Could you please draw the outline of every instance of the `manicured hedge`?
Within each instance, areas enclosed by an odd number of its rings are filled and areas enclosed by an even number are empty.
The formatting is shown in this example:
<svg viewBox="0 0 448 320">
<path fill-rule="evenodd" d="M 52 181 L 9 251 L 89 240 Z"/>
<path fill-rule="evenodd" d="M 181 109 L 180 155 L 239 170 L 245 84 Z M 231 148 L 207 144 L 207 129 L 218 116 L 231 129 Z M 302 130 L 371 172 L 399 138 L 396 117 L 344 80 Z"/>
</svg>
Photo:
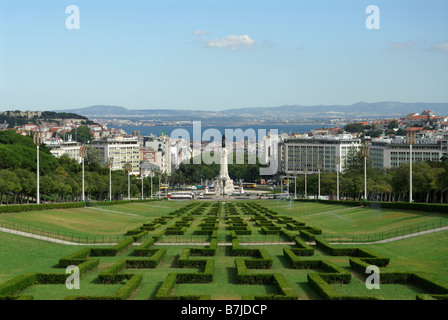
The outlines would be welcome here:
<svg viewBox="0 0 448 320">
<path fill-rule="evenodd" d="M 446 204 L 423 203 L 397 202 L 381 202 L 359 201 L 349 201 L 339 200 L 341 201 L 333 200 L 313 200 L 297 199 L 293 201 L 308 202 L 316 202 L 326 204 L 334 204 L 352 206 L 364 206 L 369 207 L 375 209 L 393 209 L 412 210 L 429 212 L 433 212 L 448 213 L 448 205 Z"/>
<path fill-rule="evenodd" d="M 139 286 L 143 279 L 143 275 L 139 274 L 131 275 L 131 276 L 125 284 L 116 291 L 113 295 L 107 296 L 95 296 L 91 295 L 85 296 L 68 296 L 63 299 L 66 300 L 125 300 L 129 298 L 132 294 Z"/>
<path fill-rule="evenodd" d="M 65 209 L 86 207 L 90 207 L 106 205 L 112 205 L 125 204 L 135 202 L 142 202 L 159 201 L 159 199 L 149 199 L 147 200 L 135 200 L 127 201 L 129 200 L 106 202 L 83 202 L 61 203 L 50 203 L 34 204 L 18 205 L 14 205 L 0 206 L 0 214 L 3 213 L 19 212 L 36 211 L 56 209 Z"/>
<path fill-rule="evenodd" d="M 31 295 L 10 295 L 6 296 L 0 296 L 0 301 L 4 301 L 21 300 L 32 300 L 35 298 Z"/>
<path fill-rule="evenodd" d="M 324 279 L 320 273 L 308 273 L 307 275 L 308 283 L 312 289 L 318 293 L 320 297 L 326 300 L 377 300 L 382 299 L 381 297 L 354 295 L 342 295 L 338 293 L 336 289 L 335 289 Z"/>
<path fill-rule="evenodd" d="M 163 258 L 165 256 L 167 249 L 163 248 L 164 249 L 148 249 L 152 255 L 149 259 L 126 259 L 126 267 L 129 268 L 155 268 Z"/>
<path fill-rule="evenodd" d="M 390 260 L 389 258 L 379 256 L 372 252 L 366 249 L 354 248 L 346 247 L 348 248 L 338 248 L 329 244 L 329 243 L 323 240 L 316 238 L 315 241 L 317 246 L 327 252 L 333 256 L 346 256 L 357 257 L 365 263 L 378 265 L 376 266 L 380 267 L 384 267 L 388 265 Z M 355 262 L 358 260 L 354 260 Z"/>
<path fill-rule="evenodd" d="M 152 251 L 152 249 L 150 249 L 154 244 L 155 243 L 155 239 L 153 238 L 149 238 L 151 239 L 148 239 L 133 250 L 133 255 L 136 256 L 145 256 L 151 253 Z"/>
<path fill-rule="evenodd" d="M 135 234 L 131 236 L 134 242 L 136 242 L 140 240 L 146 236 L 148 235 L 148 231 L 144 230 L 137 234 Z"/>
<path fill-rule="evenodd" d="M 121 272 L 126 266 L 126 260 L 122 259 L 101 272 L 98 276 L 99 279 L 101 283 L 106 284 L 114 284 L 122 282 L 124 280 L 129 280 L 132 276 L 132 274 L 122 274 L 118 273 Z"/>
<path fill-rule="evenodd" d="M 282 274 L 274 273 L 248 273 L 247 268 L 247 262 L 252 261 L 249 259 L 238 258 L 234 260 L 237 271 L 238 280 L 240 284 L 245 284 L 252 285 L 256 284 L 271 285 L 275 285 L 281 293 L 278 295 L 264 295 L 244 296 L 243 299 L 245 300 L 249 300 L 253 299 L 258 300 L 297 300 L 298 296 L 294 290 L 287 281 Z"/>
<path fill-rule="evenodd" d="M 77 265 L 86 261 L 88 261 L 87 260 L 91 253 L 91 249 L 89 248 L 84 248 L 60 259 L 59 262 L 59 267 L 61 268 L 65 268 L 69 266 L 70 265 Z"/>
<path fill-rule="evenodd" d="M 262 226 L 261 228 L 264 234 L 269 235 L 280 234 L 281 228 L 282 227 L 274 226 Z"/>
<path fill-rule="evenodd" d="M 134 241 L 132 238 L 129 238 L 109 248 L 91 248 L 91 256 L 96 256 L 94 257 L 103 256 L 115 256 L 126 249 L 130 246 L 131 246 Z"/>
<path fill-rule="evenodd" d="M 32 211 L 36 211 L 56 209 L 62 209 L 77 208 L 86 207 L 85 203 L 79 202 L 76 202 L 72 203 L 68 203 L 40 204 L 12 205 L 0 206 L 0 214 L 2 213 L 25 212 Z"/>
<path fill-rule="evenodd" d="M 207 295 L 200 295 L 178 296 L 171 295 L 176 283 L 209 283 L 213 281 L 213 277 L 215 268 L 215 261 L 202 259 L 203 260 L 196 260 L 191 263 L 195 264 L 200 261 L 200 264 L 204 266 L 204 273 L 169 273 L 164 282 L 157 292 L 156 297 L 157 300 L 209 300 L 211 296 Z"/>
<path fill-rule="evenodd" d="M 31 286 L 35 283 L 36 279 L 36 273 L 28 273 L 21 275 L 7 281 L 0 285 L 0 296 L 3 296 L 14 295 L 30 286 Z"/>
</svg>

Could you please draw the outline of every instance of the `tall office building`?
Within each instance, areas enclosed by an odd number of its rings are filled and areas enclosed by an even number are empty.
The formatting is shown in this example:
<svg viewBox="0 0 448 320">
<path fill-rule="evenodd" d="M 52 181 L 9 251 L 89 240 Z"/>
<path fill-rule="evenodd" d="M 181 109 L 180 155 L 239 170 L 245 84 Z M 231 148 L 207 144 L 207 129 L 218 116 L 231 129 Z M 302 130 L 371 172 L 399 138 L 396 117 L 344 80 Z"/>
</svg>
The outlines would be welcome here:
<svg viewBox="0 0 448 320">
<path fill-rule="evenodd" d="M 376 168 L 387 169 L 395 168 L 405 163 L 409 163 L 410 155 L 410 147 L 406 140 L 406 137 L 397 137 L 393 139 L 389 138 L 375 139 L 370 142 L 369 147 L 369 154 L 372 163 L 372 167 Z M 415 143 L 412 147 L 412 158 L 413 162 L 426 161 L 440 161 L 443 155 L 442 143 L 443 142 L 431 139 L 416 139 Z"/>
<path fill-rule="evenodd" d="M 126 163 L 130 163 L 132 167 L 132 171 L 131 173 L 136 175 L 139 174 L 139 170 L 140 156 L 139 152 L 140 150 L 140 146 L 137 139 L 134 138 L 128 139 L 120 137 L 117 137 L 112 139 L 109 138 L 95 141 L 92 145 L 93 148 L 99 151 L 100 158 L 103 163 L 104 164 L 108 163 L 109 159 L 112 159 L 112 170 L 119 170 L 123 169 Z"/>
<path fill-rule="evenodd" d="M 340 134 L 335 136 L 320 136 L 306 137 L 291 139 L 287 139 L 282 142 L 281 151 L 281 171 L 286 175 L 303 174 L 307 169 L 308 173 L 318 172 L 318 163 L 322 164 L 322 171 L 334 172 L 339 168 L 340 173 L 344 171 L 346 167 L 346 162 L 347 158 L 351 153 L 359 151 L 361 147 L 361 139 L 354 138 L 349 134 Z M 340 166 L 337 167 L 337 159 L 340 159 Z"/>
</svg>

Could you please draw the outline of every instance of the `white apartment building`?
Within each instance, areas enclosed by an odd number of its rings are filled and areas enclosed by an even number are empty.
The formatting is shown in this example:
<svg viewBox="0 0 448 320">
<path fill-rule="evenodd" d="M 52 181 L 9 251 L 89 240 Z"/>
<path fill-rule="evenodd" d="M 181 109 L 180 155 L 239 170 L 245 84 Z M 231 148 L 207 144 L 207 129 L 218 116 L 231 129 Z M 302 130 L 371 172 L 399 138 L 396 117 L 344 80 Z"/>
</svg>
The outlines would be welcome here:
<svg viewBox="0 0 448 320">
<path fill-rule="evenodd" d="M 135 138 L 128 139 L 121 137 L 111 138 L 95 141 L 92 145 L 93 148 L 99 151 L 99 155 L 103 164 L 107 164 L 110 160 L 112 165 L 112 170 L 122 170 L 126 163 L 130 163 L 132 167 L 132 171 L 131 174 L 137 175 L 139 174 L 140 152 L 140 147 L 137 139 Z"/>
<path fill-rule="evenodd" d="M 410 146 L 406 141 L 406 137 L 397 137 L 393 139 L 389 138 L 374 139 L 369 143 L 369 154 L 374 168 L 388 169 L 395 168 L 403 164 L 410 162 Z M 440 161 L 443 155 L 442 143 L 443 142 L 431 139 L 419 139 L 417 137 L 416 142 L 412 147 L 412 163 L 422 161 Z"/>
<path fill-rule="evenodd" d="M 77 161 L 80 162 L 80 147 L 81 147 L 79 143 L 75 141 L 65 141 L 60 143 L 54 144 L 47 144 L 46 142 L 46 146 L 50 149 L 50 153 L 57 158 L 59 158 L 63 155 L 67 155 L 68 157 Z"/>
<path fill-rule="evenodd" d="M 279 149 L 281 153 L 280 158 L 281 166 L 280 171 L 287 175 L 304 174 L 306 169 L 309 173 L 313 173 L 318 172 L 318 164 L 322 165 L 322 171 L 333 172 L 337 170 L 341 172 L 345 171 L 347 157 L 350 153 L 359 151 L 361 147 L 361 139 L 354 138 L 349 134 L 340 134 L 333 136 L 326 136 L 306 137 L 284 140 Z M 337 158 L 340 162 L 340 165 L 337 165 Z"/>
</svg>

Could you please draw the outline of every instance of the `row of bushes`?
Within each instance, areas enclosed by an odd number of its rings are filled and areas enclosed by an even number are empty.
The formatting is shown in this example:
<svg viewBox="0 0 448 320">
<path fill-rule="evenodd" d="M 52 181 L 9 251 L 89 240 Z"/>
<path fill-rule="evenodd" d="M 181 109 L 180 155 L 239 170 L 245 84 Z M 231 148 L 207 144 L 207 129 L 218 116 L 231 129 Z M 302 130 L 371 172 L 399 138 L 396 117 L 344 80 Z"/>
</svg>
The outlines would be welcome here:
<svg viewBox="0 0 448 320">
<path fill-rule="evenodd" d="M 187 283 L 209 283 L 213 281 L 213 277 L 215 268 L 215 260 L 208 260 L 202 259 L 200 260 L 195 260 L 192 264 L 200 264 L 199 268 L 203 266 L 204 270 L 202 273 L 169 273 L 164 282 L 159 289 L 156 294 L 156 299 L 159 300 L 210 300 L 210 295 L 194 295 L 176 296 L 172 294 L 172 292 L 176 284 Z M 185 267 L 190 267 L 190 263 L 185 262 Z"/>
<path fill-rule="evenodd" d="M 91 253 L 91 248 L 84 248 L 82 249 L 62 258 L 59 259 L 59 267 L 61 268 L 65 268 L 71 265 L 78 265 L 86 261 L 89 257 Z"/>
<path fill-rule="evenodd" d="M 154 268 L 158 265 L 165 255 L 168 249 L 164 248 L 160 248 L 162 249 L 147 249 L 148 251 L 148 255 L 150 255 L 149 259 L 127 259 L 126 262 L 126 267 L 129 268 Z"/>
<path fill-rule="evenodd" d="M 267 235 L 269 235 L 280 234 L 281 228 L 282 227 L 274 226 L 262 226 L 261 228 L 263 233 Z"/>
<path fill-rule="evenodd" d="M 307 279 L 308 283 L 313 290 L 317 292 L 320 297 L 326 300 L 376 300 L 380 298 L 375 297 L 356 295 L 342 295 L 338 293 L 336 289 L 331 286 L 321 275 L 323 275 L 319 273 L 307 273 Z"/>
<path fill-rule="evenodd" d="M 27 273 L 16 277 L 0 285 L 0 300 L 5 299 L 11 300 L 22 299 L 17 294 L 27 288 L 35 284 L 64 284 L 68 278 L 69 274 L 65 273 Z M 84 274 L 88 271 L 93 270 L 99 265 L 99 259 L 90 259 L 78 265 L 80 275 Z M 29 299 L 31 296 L 25 296 L 24 299 Z"/>
<path fill-rule="evenodd" d="M 255 295 L 243 296 L 243 300 L 297 300 L 298 296 L 294 289 L 290 285 L 283 275 L 278 273 L 249 273 L 247 269 L 250 268 L 247 263 L 254 260 L 240 258 L 235 259 L 235 264 L 237 271 L 237 275 L 239 283 L 242 284 L 255 285 L 253 284 L 273 285 L 279 290 L 280 294 L 264 295 Z"/>
<path fill-rule="evenodd" d="M 77 208 L 86 207 L 85 203 L 81 202 L 77 202 L 75 203 L 62 203 L 46 204 L 48 203 L 42 204 L 10 205 L 4 206 L 0 206 L 0 214 L 3 213 L 10 213 L 21 212 L 36 211 L 56 209 L 62 209 Z"/>
<path fill-rule="evenodd" d="M 111 247 L 97 248 L 91 248 L 90 251 L 90 256 L 94 257 L 105 256 L 114 256 L 130 247 L 134 241 L 133 238 L 128 238 L 117 244 Z"/>
<path fill-rule="evenodd" d="M 296 236 L 288 231 L 283 230 L 282 229 L 281 234 L 288 238 L 290 241 L 294 241 L 296 247 L 292 249 L 295 255 L 300 256 L 310 256 L 314 255 L 314 248 L 310 246 L 307 244 L 297 236 Z"/>
<path fill-rule="evenodd" d="M 138 288 L 141 283 L 143 279 L 143 274 L 135 274 L 130 277 L 125 284 L 116 291 L 113 295 L 105 296 L 96 296 L 92 295 L 82 296 L 68 296 L 63 299 L 65 300 L 125 300 L 129 298 L 132 294 Z"/>
<path fill-rule="evenodd" d="M 87 207 L 91 207 L 109 205 L 115 205 L 131 203 L 136 202 L 140 202 L 161 201 L 158 199 L 148 199 L 146 200 L 124 200 L 107 202 L 87 202 L 59 203 L 50 203 L 34 204 L 14 205 L 0 206 L 0 214 L 3 213 L 23 212 L 32 211 L 36 211 L 56 209 L 65 209 Z"/>
<path fill-rule="evenodd" d="M 303 226 L 305 227 L 301 227 L 299 233 L 300 231 L 300 236 L 304 239 L 308 241 L 313 241 L 315 240 L 315 236 L 318 235 L 322 234 L 322 230 L 318 228 L 309 226 Z"/>
<path fill-rule="evenodd" d="M 149 238 L 138 246 L 138 247 L 133 250 L 133 255 L 136 256 L 145 256 L 151 253 L 152 251 L 151 247 L 153 246 L 156 240 L 153 238 Z"/>
<path fill-rule="evenodd" d="M 379 202 L 363 201 L 331 200 L 317 200 L 301 199 L 297 199 L 293 201 L 308 202 L 316 202 L 326 204 L 332 204 L 352 206 L 364 206 L 376 209 L 393 209 L 412 210 L 429 212 L 433 212 L 448 213 L 448 205 L 446 204 L 425 203 L 395 202 Z"/>
<path fill-rule="evenodd" d="M 382 257 L 366 249 L 354 248 L 348 247 L 342 248 L 338 248 L 331 245 L 327 242 L 323 240 L 316 238 L 315 241 L 317 246 L 327 252 L 333 256 L 346 256 L 357 257 L 361 260 L 365 262 L 370 264 L 374 264 L 379 267 L 386 267 L 389 263 L 390 259 L 386 257 Z"/>
<path fill-rule="evenodd" d="M 421 275 L 415 273 L 405 272 L 391 272 L 380 270 L 380 282 L 384 284 L 411 284 L 415 285 L 431 294 L 444 295 L 442 294 L 448 295 L 448 287 L 437 282 L 429 279 Z M 370 264 L 374 264 L 375 261 L 365 261 L 365 258 L 351 258 L 349 261 L 352 268 L 362 274 L 365 274 L 365 270 Z"/>
</svg>

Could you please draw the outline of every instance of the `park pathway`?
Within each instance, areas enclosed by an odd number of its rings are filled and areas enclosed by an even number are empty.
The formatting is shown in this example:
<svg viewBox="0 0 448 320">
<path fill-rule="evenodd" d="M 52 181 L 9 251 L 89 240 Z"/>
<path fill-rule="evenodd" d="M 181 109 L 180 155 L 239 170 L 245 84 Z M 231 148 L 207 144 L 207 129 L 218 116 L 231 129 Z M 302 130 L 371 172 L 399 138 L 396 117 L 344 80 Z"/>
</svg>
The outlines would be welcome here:
<svg viewBox="0 0 448 320">
<path fill-rule="evenodd" d="M 102 246 L 115 245 L 118 243 L 96 243 L 90 244 L 73 242 L 29 233 L 6 228 L 0 227 L 0 232 L 3 232 L 17 235 L 41 240 L 55 243 L 60 244 L 78 246 L 87 246 L 98 245 Z M 350 245 L 373 244 L 386 243 L 395 241 L 414 237 L 428 234 L 443 231 L 448 230 L 448 226 L 419 232 L 400 236 L 382 240 L 373 242 L 350 242 L 338 243 L 330 242 L 330 244 L 339 245 Z M 241 243 L 241 245 L 294 245 L 294 242 L 289 243 L 281 242 L 265 243 L 259 242 L 261 243 Z M 155 245 L 173 245 L 173 243 L 155 243 Z M 230 243 L 218 243 L 218 245 L 224 245 L 222 246 L 233 245 Z M 192 243 L 176 243 L 178 245 L 192 245 Z M 207 245 L 210 243 L 193 243 L 195 245 Z M 138 245 L 136 242 L 134 245 Z"/>
<path fill-rule="evenodd" d="M 432 233 L 448 230 L 448 226 L 445 227 L 437 228 L 429 230 L 416 232 L 411 234 L 403 235 L 391 238 L 372 242 L 354 242 L 334 243 L 330 242 L 330 244 L 345 244 L 352 245 L 369 244 L 373 244 L 386 243 L 404 239 L 415 237 Z"/>
<path fill-rule="evenodd" d="M 20 231 L 6 228 L 0 227 L 0 232 L 3 232 L 13 234 L 30 238 L 32 238 L 55 243 L 67 245 L 76 245 L 74 246 L 85 245 L 89 246 L 96 245 L 104 245 L 102 246 L 111 245 L 116 245 L 116 243 L 97 243 L 93 244 L 79 243 L 63 240 L 45 236 L 39 235 L 34 234 Z"/>
</svg>

